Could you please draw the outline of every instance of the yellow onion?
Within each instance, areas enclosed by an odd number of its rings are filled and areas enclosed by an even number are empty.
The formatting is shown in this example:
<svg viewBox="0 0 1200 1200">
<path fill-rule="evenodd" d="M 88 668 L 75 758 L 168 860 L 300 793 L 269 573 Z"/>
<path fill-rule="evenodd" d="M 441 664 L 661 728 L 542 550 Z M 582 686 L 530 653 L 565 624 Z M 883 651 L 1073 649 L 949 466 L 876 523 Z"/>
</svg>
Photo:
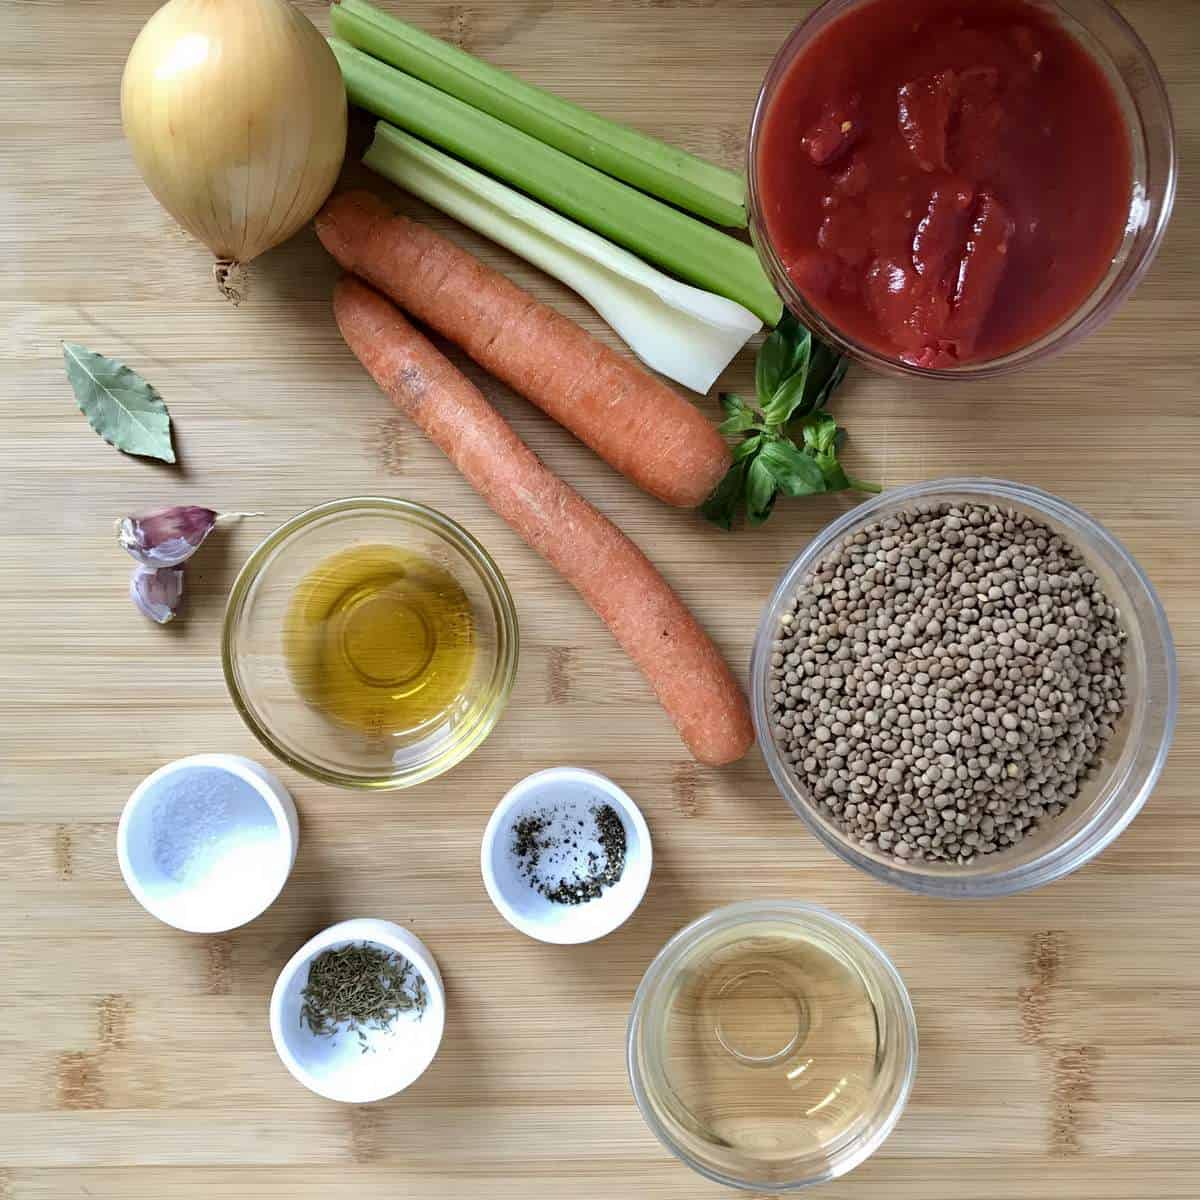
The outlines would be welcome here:
<svg viewBox="0 0 1200 1200">
<path fill-rule="evenodd" d="M 169 0 L 145 25 L 131 49 L 122 80 L 122 122 L 137 165 L 154 197 L 184 228 L 211 249 L 217 259 L 214 271 L 222 291 L 236 301 L 242 265 L 291 236 L 314 216 L 335 183 L 346 148 L 347 106 L 344 84 L 333 51 L 309 20 L 284 0 Z"/>
</svg>

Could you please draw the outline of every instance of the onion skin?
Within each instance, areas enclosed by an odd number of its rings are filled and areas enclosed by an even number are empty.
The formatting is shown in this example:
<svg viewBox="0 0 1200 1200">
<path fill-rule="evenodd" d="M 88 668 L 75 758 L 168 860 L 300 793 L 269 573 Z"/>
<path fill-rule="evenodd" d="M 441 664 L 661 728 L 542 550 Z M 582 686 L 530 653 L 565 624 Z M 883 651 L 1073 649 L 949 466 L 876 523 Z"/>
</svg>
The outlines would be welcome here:
<svg viewBox="0 0 1200 1200">
<path fill-rule="evenodd" d="M 334 187 L 345 153 L 348 104 L 340 70 L 329 45 L 309 20 L 284 0 L 169 0 L 145 25 L 131 49 L 122 80 L 122 123 L 139 170 L 155 198 L 185 229 L 211 249 L 218 261 L 218 279 L 291 236 L 309 221 Z"/>
</svg>

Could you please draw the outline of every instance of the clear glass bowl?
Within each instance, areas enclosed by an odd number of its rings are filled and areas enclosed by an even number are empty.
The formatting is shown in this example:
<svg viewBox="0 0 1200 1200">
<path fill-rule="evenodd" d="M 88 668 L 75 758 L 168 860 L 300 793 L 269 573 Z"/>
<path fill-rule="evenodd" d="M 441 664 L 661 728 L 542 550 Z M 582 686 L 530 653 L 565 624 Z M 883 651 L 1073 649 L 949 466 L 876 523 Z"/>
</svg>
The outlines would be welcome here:
<svg viewBox="0 0 1200 1200">
<path fill-rule="evenodd" d="M 839 331 L 796 287 L 771 243 L 758 184 L 757 162 L 765 115 L 787 70 L 820 32 L 849 10 L 877 0 L 827 0 L 792 32 L 773 60 L 760 91 L 752 121 L 748 145 L 748 200 L 751 234 L 762 263 L 788 308 L 807 326 L 869 366 L 890 373 L 929 378 L 987 378 L 1039 362 L 1077 342 L 1108 319 L 1145 275 L 1164 235 L 1174 203 L 1178 166 L 1172 111 L 1164 84 L 1150 53 L 1138 35 L 1107 0 L 1032 0 L 1041 7 L 1053 12 L 1101 66 L 1115 91 L 1128 125 L 1133 164 L 1130 210 L 1124 238 L 1105 277 L 1074 313 L 1037 340 L 1000 357 L 947 369 L 918 367 L 886 355 Z"/>
<path fill-rule="evenodd" d="M 918 1043 L 914 1012 L 902 978 L 881 948 L 861 930 L 834 913 L 814 905 L 785 900 L 739 903 L 714 911 L 678 932 L 653 960 L 636 991 L 628 1030 L 627 1063 L 633 1093 L 645 1121 L 666 1148 L 710 1180 L 729 1186 L 775 1192 L 798 1189 L 837 1178 L 861 1163 L 882 1144 L 901 1116 L 916 1075 Z M 668 1023 L 678 1017 L 681 993 L 718 986 L 714 1008 L 697 1008 L 696 1037 L 680 1038 Z M 814 949 L 815 957 L 789 970 L 787 960 L 772 959 L 762 948 L 793 938 Z M 855 1008 L 854 1024 L 867 1032 L 866 1051 L 850 1061 L 842 1055 L 860 1040 L 846 1024 L 849 1007 Z M 852 1001 L 821 972 L 823 963 L 852 984 Z M 720 1007 L 731 984 L 739 989 L 736 1009 Z M 732 973 L 718 974 L 732 961 Z"/>
<path fill-rule="evenodd" d="M 483 742 L 503 711 L 515 680 L 519 645 L 516 611 L 508 587 L 491 557 L 460 525 L 429 507 L 407 500 L 364 497 L 330 502 L 298 514 L 266 538 L 244 565 L 231 591 L 224 622 L 222 652 L 225 677 L 233 702 L 256 737 L 276 756 L 302 772 L 329 784 L 362 789 L 406 788 L 439 775 L 463 759 Z M 355 545 L 387 544 L 428 557 L 451 574 L 469 598 L 475 627 L 476 652 L 469 676 L 455 705 L 433 729 L 372 735 L 335 724 L 301 698 L 289 675 L 283 644 L 285 614 L 298 585 L 328 557 Z"/>
<path fill-rule="evenodd" d="M 758 742 L 775 782 L 786 800 L 822 842 L 840 857 L 874 877 L 919 893 L 956 898 L 977 898 L 1009 894 L 1041 886 L 1078 869 L 1112 842 L 1135 816 L 1152 792 L 1168 754 L 1177 715 L 1178 679 L 1175 652 L 1166 616 L 1150 581 L 1125 548 L 1089 515 L 1058 498 L 1030 486 L 986 478 L 946 478 L 885 492 L 850 511 L 823 530 L 785 570 L 761 620 L 752 652 L 751 701 Z M 782 757 L 771 734 L 768 712 L 769 661 L 783 611 L 800 584 L 829 551 L 869 525 L 926 501 L 992 503 L 1032 515 L 1068 539 L 1080 551 L 1120 614 L 1127 636 L 1125 655 L 1128 691 L 1125 711 L 1096 771 L 1062 813 L 1010 848 L 982 856 L 966 866 L 901 861 L 854 841 L 823 816 Z"/>
</svg>

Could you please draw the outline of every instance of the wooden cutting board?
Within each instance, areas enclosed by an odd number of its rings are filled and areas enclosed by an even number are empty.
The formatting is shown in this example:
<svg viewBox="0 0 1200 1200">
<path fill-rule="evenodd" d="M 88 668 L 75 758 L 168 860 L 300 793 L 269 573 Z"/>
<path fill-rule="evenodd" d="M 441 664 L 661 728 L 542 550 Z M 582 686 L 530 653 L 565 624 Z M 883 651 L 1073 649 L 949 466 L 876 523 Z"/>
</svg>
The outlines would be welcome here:
<svg viewBox="0 0 1200 1200">
<path fill-rule="evenodd" d="M 1195 393 L 1200 237 L 1200 25 L 1193 0 L 1131 0 L 1121 5 L 1149 43 L 1173 94 L 1183 160 L 1182 191 L 1162 255 L 1138 292 L 1102 333 L 1045 367 L 995 382 L 933 388 L 856 373 L 837 399 L 856 473 L 893 485 L 949 473 L 1005 475 L 1055 491 L 1097 515 L 1131 548 L 1160 589 L 1178 642 L 1184 694 L 1174 752 L 1151 804 L 1117 843 L 1080 874 L 1035 894 L 979 905 L 922 900 L 869 881 L 822 849 L 778 797 L 757 754 L 728 771 L 699 770 L 599 622 L 386 403 L 340 342 L 328 309 L 335 268 L 308 231 L 255 265 L 248 301 L 235 312 L 214 293 L 205 252 L 182 235 L 141 186 L 120 133 L 117 86 L 126 53 L 155 0 L 0 1 L 0 249 L 4 268 L 0 458 L 0 900 L 0 1196 L 5 1200 L 296 1200 L 475 1197 L 688 1198 L 717 1191 L 671 1158 L 643 1125 L 626 1084 L 623 1034 L 633 989 L 654 952 L 681 924 L 731 900 L 783 896 L 819 901 L 863 925 L 892 954 L 913 992 L 922 1040 L 919 1078 L 906 1116 L 875 1158 L 821 1195 L 851 1200 L 1194 1200 L 1200 1195 L 1200 876 L 1194 784 L 1200 767 L 1199 407 Z M 315 502 L 360 493 L 416 497 L 462 521 L 495 555 L 515 592 L 524 637 L 518 684 L 507 714 L 486 745 L 449 775 L 406 794 L 342 794 L 276 765 L 302 810 L 300 859 L 281 900 L 250 927 L 222 937 L 187 936 L 156 923 L 124 891 L 113 850 L 116 821 L 130 789 L 162 761 L 210 749 L 265 757 L 226 699 L 217 650 L 224 595 L 247 552 L 273 525 Z M 775 49 L 809 5 L 702 0 L 576 0 L 454 4 L 408 0 L 405 17 L 549 88 L 736 167 L 758 84 Z M 302 1090 L 277 1062 L 266 1025 L 266 1002 L 279 967 L 313 931 L 355 914 L 387 917 L 412 927 L 439 957 L 450 997 L 446 1040 L 433 1069 L 406 1094 L 371 1108 L 340 1108 Z M 655 838 L 655 875 L 641 911 L 607 941 L 572 949 L 535 944 L 501 923 L 478 879 L 478 838 L 495 800 L 525 772 L 564 762 L 608 772 L 642 804 Z M 470 370 L 536 451 L 644 546 L 743 673 L 759 612 L 782 566 L 848 502 L 837 497 L 784 505 L 765 529 L 730 536 L 643 497 L 538 412 Z M 214 539 L 193 562 L 187 619 L 164 631 L 139 618 L 125 598 L 129 564 L 111 536 L 114 517 L 174 501 L 266 514 Z M 127 360 L 156 384 L 172 408 L 181 467 L 123 458 L 92 435 L 67 388 L 57 343 L 65 337 Z M 575 297 L 437 215 L 430 220 L 603 337 L 610 336 Z M 745 353 L 724 383 L 749 388 L 752 356 Z M 323 6 L 302 5 L 324 29 Z"/>
</svg>

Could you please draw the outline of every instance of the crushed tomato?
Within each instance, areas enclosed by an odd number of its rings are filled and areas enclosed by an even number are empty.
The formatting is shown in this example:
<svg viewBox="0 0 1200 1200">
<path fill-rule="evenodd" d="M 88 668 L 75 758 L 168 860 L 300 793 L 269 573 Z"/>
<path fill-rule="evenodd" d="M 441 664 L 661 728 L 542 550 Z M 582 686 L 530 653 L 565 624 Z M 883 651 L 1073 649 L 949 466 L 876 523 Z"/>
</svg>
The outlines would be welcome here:
<svg viewBox="0 0 1200 1200">
<path fill-rule="evenodd" d="M 1117 99 L 1098 62 L 1050 15 L 1023 0 L 876 0 L 835 19 L 791 64 L 765 112 L 756 177 L 769 237 L 796 286 L 835 328 L 879 352 L 919 366 L 942 368 L 1003 355 L 1042 336 L 1074 311 L 1102 279 L 1122 241 L 1132 198 L 1132 162 L 1129 134 Z"/>
</svg>

